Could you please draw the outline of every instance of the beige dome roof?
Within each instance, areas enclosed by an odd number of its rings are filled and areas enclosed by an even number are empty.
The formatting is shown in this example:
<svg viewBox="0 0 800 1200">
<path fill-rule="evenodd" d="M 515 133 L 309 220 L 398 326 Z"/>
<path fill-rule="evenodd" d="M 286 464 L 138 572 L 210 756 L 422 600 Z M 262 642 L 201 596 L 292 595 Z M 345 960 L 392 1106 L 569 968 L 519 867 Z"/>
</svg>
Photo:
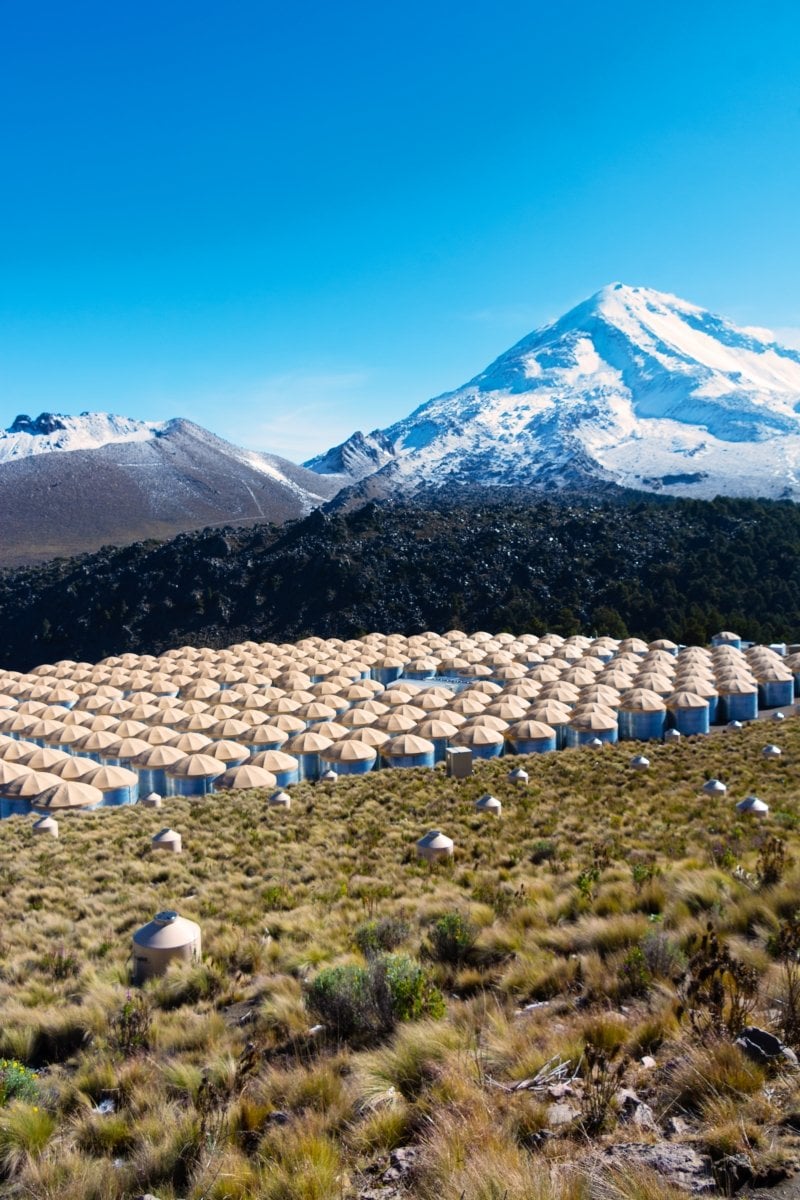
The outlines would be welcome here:
<svg viewBox="0 0 800 1200">
<path fill-rule="evenodd" d="M 38 797 L 36 803 L 37 808 L 46 808 L 50 810 L 64 810 L 91 807 L 101 804 L 103 799 L 103 794 L 101 790 L 86 783 L 75 780 L 69 781 L 60 781 L 58 785 L 46 789 Z"/>
<path fill-rule="evenodd" d="M 247 761 L 224 772 L 216 781 L 217 787 L 223 790 L 238 790 L 252 788 L 272 788 L 276 786 L 276 776 L 264 768 Z"/>
</svg>

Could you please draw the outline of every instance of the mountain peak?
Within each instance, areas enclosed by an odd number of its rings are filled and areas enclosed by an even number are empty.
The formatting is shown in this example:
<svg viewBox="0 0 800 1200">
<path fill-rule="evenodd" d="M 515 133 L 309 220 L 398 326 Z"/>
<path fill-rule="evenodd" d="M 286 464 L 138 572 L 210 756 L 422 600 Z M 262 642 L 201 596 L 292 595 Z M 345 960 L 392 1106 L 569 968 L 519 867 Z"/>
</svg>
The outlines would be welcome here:
<svg viewBox="0 0 800 1200">
<path fill-rule="evenodd" d="M 358 475 L 375 495 L 450 483 L 547 487 L 595 478 L 638 489 L 696 496 L 727 495 L 800 496 L 800 352 L 779 345 L 768 330 L 738 327 L 726 319 L 669 293 L 616 281 L 605 286 L 557 320 L 529 334 L 461 388 L 430 400 L 380 435 L 392 454 L 367 477 Z M 324 472 L 327 455 L 308 465 Z"/>
</svg>

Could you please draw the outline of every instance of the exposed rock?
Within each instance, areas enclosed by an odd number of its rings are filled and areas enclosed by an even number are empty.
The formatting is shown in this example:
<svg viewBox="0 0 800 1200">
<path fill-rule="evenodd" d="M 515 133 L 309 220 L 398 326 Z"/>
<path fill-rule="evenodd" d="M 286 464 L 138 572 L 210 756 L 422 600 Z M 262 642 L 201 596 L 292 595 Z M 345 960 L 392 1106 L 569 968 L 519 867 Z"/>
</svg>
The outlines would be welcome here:
<svg viewBox="0 0 800 1200">
<path fill-rule="evenodd" d="M 605 1149 L 599 1156 L 599 1161 L 606 1166 L 623 1167 L 633 1165 L 640 1165 L 653 1170 L 672 1184 L 696 1195 L 715 1191 L 715 1183 L 711 1170 L 711 1162 L 708 1157 L 685 1145 L 661 1142 L 655 1144 L 633 1143 L 616 1144 Z"/>
<path fill-rule="evenodd" d="M 556 1127 L 568 1124 L 574 1120 L 580 1115 L 578 1109 L 566 1103 L 556 1103 L 548 1106 L 547 1113 L 547 1123 L 551 1126 Z"/>
<path fill-rule="evenodd" d="M 382 1183 L 391 1184 L 406 1180 L 413 1170 L 417 1156 L 417 1150 L 412 1147 L 400 1147 L 390 1152 L 390 1167 L 382 1174 Z"/>
<path fill-rule="evenodd" d="M 657 1068 L 657 1061 L 651 1055 L 644 1055 L 640 1061 L 642 1066 L 646 1069 L 651 1070 Z"/>
<path fill-rule="evenodd" d="M 761 1065 L 781 1062 L 785 1065 L 798 1067 L 798 1058 L 794 1051 L 769 1032 L 753 1026 L 744 1028 L 735 1043 L 751 1060 Z"/>
<path fill-rule="evenodd" d="M 286 1125 L 290 1120 L 290 1115 L 284 1111 L 280 1110 L 274 1110 L 273 1112 L 269 1113 L 266 1119 L 268 1123 L 278 1125 Z"/>
</svg>

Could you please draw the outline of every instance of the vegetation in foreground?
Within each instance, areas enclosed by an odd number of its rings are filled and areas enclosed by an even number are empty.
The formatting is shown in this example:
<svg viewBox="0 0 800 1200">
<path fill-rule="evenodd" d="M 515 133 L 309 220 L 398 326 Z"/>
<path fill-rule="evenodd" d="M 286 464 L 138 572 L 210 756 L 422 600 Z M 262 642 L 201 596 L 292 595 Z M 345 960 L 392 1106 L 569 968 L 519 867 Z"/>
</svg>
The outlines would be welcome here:
<svg viewBox="0 0 800 1200">
<path fill-rule="evenodd" d="M 648 746 L 649 772 L 630 770 L 635 745 L 528 758 L 529 786 L 511 785 L 506 760 L 481 765 L 469 781 L 448 780 L 438 771 L 393 771 L 293 789 L 291 810 L 270 809 L 262 792 L 169 800 L 162 814 L 138 807 L 62 817 L 60 840 L 33 837 L 30 819 L 12 818 L 0 826 L 0 892 L 6 917 L 0 940 L 0 1190 L 8 1197 L 121 1200 L 149 1191 L 165 1200 L 328 1200 L 332 1197 L 437 1200 L 581 1200 L 588 1197 L 665 1200 L 678 1194 L 666 1171 L 656 1174 L 629 1149 L 668 1144 L 695 1150 L 719 1189 L 772 1182 L 800 1168 L 800 1073 L 783 1059 L 757 1064 L 734 1043 L 742 1029 L 754 1024 L 800 1046 L 800 720 L 780 725 L 781 759 L 765 762 L 760 749 L 778 727 L 762 725 L 670 746 Z M 204 958 L 136 991 L 127 981 L 133 931 L 164 907 L 174 907 L 203 927 Z M 415 841 L 434 826 L 455 839 L 455 860 L 433 868 L 416 860 Z M 182 856 L 152 853 L 149 838 L 166 822 L 184 834 Z M 752 791 L 769 801 L 771 814 L 761 823 L 737 816 L 734 801 Z M 500 820 L 478 816 L 473 803 L 487 789 L 504 802 Z M 710 775 L 726 780 L 728 796 L 707 798 L 699 790 Z"/>
<path fill-rule="evenodd" d="M 372 629 L 394 629 L 408 634 L 433 629 L 459 628 L 642 636 L 648 641 L 662 636 L 685 644 L 705 644 L 719 629 L 734 629 L 750 640 L 767 643 L 800 626 L 800 507 L 792 503 L 719 498 L 710 502 L 636 496 L 600 500 L 566 494 L 548 500 L 508 489 L 458 489 L 395 505 L 370 503 L 348 514 L 320 510 L 281 530 L 263 524 L 249 529 L 212 528 L 163 543 L 143 543 L 0 574 L 0 666 L 26 670 L 41 662 L 70 658 L 91 661 L 128 651 L 157 653 L 180 644 L 222 646 L 241 639 L 294 641 L 307 635 L 357 637 Z"/>
</svg>

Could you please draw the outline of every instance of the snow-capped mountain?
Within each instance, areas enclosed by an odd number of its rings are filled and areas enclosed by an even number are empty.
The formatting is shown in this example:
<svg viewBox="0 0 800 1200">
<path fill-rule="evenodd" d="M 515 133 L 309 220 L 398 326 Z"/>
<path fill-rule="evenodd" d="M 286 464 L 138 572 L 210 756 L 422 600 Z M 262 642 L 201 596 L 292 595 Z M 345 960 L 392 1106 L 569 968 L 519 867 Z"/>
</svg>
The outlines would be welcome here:
<svg viewBox="0 0 800 1200">
<path fill-rule="evenodd" d="M 319 475 L 276 456 L 261 454 L 232 445 L 192 422 L 178 419 L 155 424 L 103 413 L 86 413 L 76 417 L 45 413 L 34 419 L 21 415 L 0 438 L 0 565 L 26 562 L 150 538 L 161 538 L 212 524 L 239 524 L 256 521 L 282 522 L 302 517 L 335 494 L 342 481 Z"/>
<path fill-rule="evenodd" d="M 368 475 L 352 471 L 362 496 L 389 494 L 452 482 L 547 487 L 599 479 L 638 489 L 702 497 L 720 494 L 773 497 L 800 497 L 800 352 L 779 345 L 768 330 L 741 328 L 675 296 L 617 283 L 605 288 L 555 322 L 528 335 L 462 388 L 431 400 L 389 429 L 355 437 L 307 466 L 324 471 L 334 458 L 347 469 L 349 447 L 358 440 L 379 448 L 386 460 Z"/>
</svg>

